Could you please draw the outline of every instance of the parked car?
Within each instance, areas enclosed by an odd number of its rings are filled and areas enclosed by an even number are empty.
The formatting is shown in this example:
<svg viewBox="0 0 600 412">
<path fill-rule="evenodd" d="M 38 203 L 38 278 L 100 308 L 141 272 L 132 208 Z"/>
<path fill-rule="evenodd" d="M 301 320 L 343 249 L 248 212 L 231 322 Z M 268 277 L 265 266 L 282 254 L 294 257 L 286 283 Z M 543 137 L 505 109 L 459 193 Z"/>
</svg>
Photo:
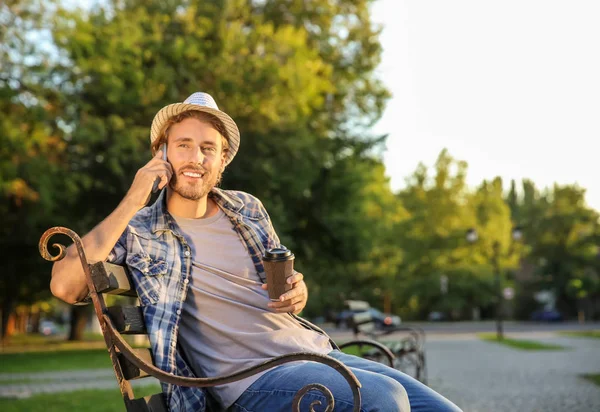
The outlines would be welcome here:
<svg viewBox="0 0 600 412">
<path fill-rule="evenodd" d="M 383 313 L 375 308 L 370 308 L 366 310 L 371 314 L 372 318 L 376 324 L 380 328 L 387 328 L 401 325 L 401 319 L 399 316 L 387 313 Z M 349 326 L 349 321 L 354 314 L 359 313 L 365 312 L 365 310 L 346 310 L 339 312 L 336 318 L 336 325 L 338 328 L 345 327 Z"/>
<path fill-rule="evenodd" d="M 337 328 L 348 327 L 348 321 L 355 313 L 359 313 L 364 311 L 362 310 L 351 310 L 347 309 L 338 313 L 335 318 L 335 323 Z"/>
<path fill-rule="evenodd" d="M 401 318 L 399 316 L 387 313 L 383 313 L 377 309 L 371 308 L 368 310 L 371 314 L 373 319 L 377 325 L 381 328 L 388 328 L 393 327 L 400 326 L 401 322 Z"/>
<path fill-rule="evenodd" d="M 536 311 L 532 313 L 530 318 L 532 321 L 547 322 L 555 322 L 562 321 L 563 317 L 561 313 L 554 309 L 542 309 Z"/>
<path fill-rule="evenodd" d="M 445 320 L 446 317 L 444 313 L 437 311 L 433 311 L 428 314 L 428 320 L 432 322 L 437 321 L 441 321 Z"/>
</svg>

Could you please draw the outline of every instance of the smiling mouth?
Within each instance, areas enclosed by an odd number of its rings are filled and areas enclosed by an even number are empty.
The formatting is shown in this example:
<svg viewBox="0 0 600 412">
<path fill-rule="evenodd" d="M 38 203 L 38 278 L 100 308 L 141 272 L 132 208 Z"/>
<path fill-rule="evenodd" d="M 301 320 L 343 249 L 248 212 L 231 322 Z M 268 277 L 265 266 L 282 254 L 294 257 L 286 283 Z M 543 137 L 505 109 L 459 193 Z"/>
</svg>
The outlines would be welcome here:
<svg viewBox="0 0 600 412">
<path fill-rule="evenodd" d="M 204 173 L 187 171 L 182 173 L 184 176 L 190 178 L 195 179 L 204 178 L 202 177 L 206 174 Z"/>
</svg>

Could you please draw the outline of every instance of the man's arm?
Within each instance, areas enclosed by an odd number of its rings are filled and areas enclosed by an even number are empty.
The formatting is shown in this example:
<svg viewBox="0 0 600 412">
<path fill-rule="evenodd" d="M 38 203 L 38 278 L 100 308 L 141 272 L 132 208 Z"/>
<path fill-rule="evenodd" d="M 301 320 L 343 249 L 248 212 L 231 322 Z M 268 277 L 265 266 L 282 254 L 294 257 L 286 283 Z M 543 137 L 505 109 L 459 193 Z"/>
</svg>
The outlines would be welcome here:
<svg viewBox="0 0 600 412">
<path fill-rule="evenodd" d="M 122 203 L 104 220 L 86 235 L 82 239 L 88 261 L 91 263 L 105 260 L 137 211 L 125 198 Z M 66 302 L 71 304 L 81 300 L 87 295 L 88 289 L 83 268 L 75 245 L 71 245 L 67 250 L 65 258 L 54 263 L 52 270 L 52 276 L 50 287 L 53 295 Z"/>
<path fill-rule="evenodd" d="M 172 175 L 172 169 L 168 162 L 161 160 L 162 153 L 159 151 L 151 161 L 138 171 L 130 188 L 123 200 L 111 214 L 86 235 L 82 239 L 88 261 L 93 262 L 104 261 L 112 250 L 134 215 L 146 204 L 156 177 L 160 177 L 159 190 L 166 186 Z M 75 246 L 71 245 L 67 250 L 67 255 L 61 260 L 54 263 L 52 270 L 52 277 L 50 285 L 53 295 L 66 302 L 71 304 L 81 300 L 87 295 L 88 289 L 83 268 Z"/>
</svg>

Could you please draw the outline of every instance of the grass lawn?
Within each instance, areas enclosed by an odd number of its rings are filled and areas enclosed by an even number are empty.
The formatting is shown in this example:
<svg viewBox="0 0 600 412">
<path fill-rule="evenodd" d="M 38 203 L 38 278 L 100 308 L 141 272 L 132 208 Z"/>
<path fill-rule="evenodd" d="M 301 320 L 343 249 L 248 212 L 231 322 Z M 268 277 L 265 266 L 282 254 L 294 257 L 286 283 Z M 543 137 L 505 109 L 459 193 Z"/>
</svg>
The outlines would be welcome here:
<svg viewBox="0 0 600 412">
<path fill-rule="evenodd" d="M 10 337 L 8 341 L 3 344 L 0 348 L 0 355 L 12 353 L 35 352 L 60 351 L 65 350 L 76 350 L 80 349 L 84 350 L 105 348 L 104 340 L 101 335 L 93 334 L 86 334 L 83 341 L 67 341 L 65 337 L 61 335 L 48 337 L 37 334 L 15 334 Z"/>
<path fill-rule="evenodd" d="M 111 362 L 103 340 L 101 336 L 86 336 L 86 341 L 74 342 L 66 342 L 63 337 L 47 337 L 33 335 L 12 335 L 10 342 L 2 347 L 0 354 L 0 372 L 5 373 L 40 372 L 87 369 L 111 369 Z M 5 412 L 21 411 L 42 412 L 79 410 L 94 412 L 121 411 L 125 409 L 119 389 L 109 390 L 87 390 L 50 394 L 41 394 L 25 399 L 6 399 L 0 398 L 0 411 Z M 135 397 L 141 397 L 160 392 L 160 386 L 153 384 L 141 387 L 134 388 Z M 42 383 L 47 380 L 20 379 L 22 380 L 1 380 L 0 384 L 27 383 Z"/>
<path fill-rule="evenodd" d="M 0 373 L 37 372 L 106 368 L 112 367 L 103 337 L 99 335 L 86 335 L 84 340 L 71 342 L 65 340 L 64 336 L 45 337 L 37 334 L 23 334 L 11 336 L 9 342 L 0 347 Z"/>
<path fill-rule="evenodd" d="M 351 355 L 360 356 L 360 351 L 358 345 L 353 345 L 355 346 L 350 346 L 342 350 L 343 352 Z"/>
<path fill-rule="evenodd" d="M 523 350 L 535 351 L 538 350 L 563 350 L 567 348 L 559 345 L 542 343 L 542 342 L 528 340 L 514 339 L 508 338 L 506 337 L 502 340 L 498 340 L 495 333 L 482 333 L 477 335 L 483 340 L 496 343 Z"/>
<path fill-rule="evenodd" d="M 36 334 L 18 334 L 10 337 L 9 342 L 2 346 L 0 357 L 1 373 L 23 373 L 102 368 L 111 368 L 111 362 L 103 340 L 99 340 L 97 336 L 87 336 L 84 341 L 67 342 L 63 336 L 55 336 L 47 337 Z"/>
<path fill-rule="evenodd" d="M 40 352 L 16 353 L 0 354 L 1 371 L 4 373 L 39 372 L 88 369 L 105 368 L 111 368 L 111 362 L 108 353 L 106 349 L 96 349 L 86 350 L 79 349 L 75 350 L 67 350 Z"/>
<path fill-rule="evenodd" d="M 595 338 L 600 339 L 600 330 L 589 330 L 587 331 L 572 331 L 560 332 L 561 335 L 571 336 L 576 337 Z"/>
<path fill-rule="evenodd" d="M 121 395 L 118 389 L 112 390 L 87 390 L 62 393 L 37 395 L 27 399 L 18 400 L 6 399 L 0 399 L 0 410 L 4 412 L 20 412 L 24 411 L 33 412 L 68 411 L 104 412 L 123 411 L 125 408 Z M 149 385 L 134 389 L 135 397 L 141 397 L 160 392 L 160 387 L 157 385 Z"/>
<path fill-rule="evenodd" d="M 582 375 L 582 377 L 594 383 L 599 386 L 600 386 L 600 373 L 596 374 L 590 374 Z"/>
</svg>

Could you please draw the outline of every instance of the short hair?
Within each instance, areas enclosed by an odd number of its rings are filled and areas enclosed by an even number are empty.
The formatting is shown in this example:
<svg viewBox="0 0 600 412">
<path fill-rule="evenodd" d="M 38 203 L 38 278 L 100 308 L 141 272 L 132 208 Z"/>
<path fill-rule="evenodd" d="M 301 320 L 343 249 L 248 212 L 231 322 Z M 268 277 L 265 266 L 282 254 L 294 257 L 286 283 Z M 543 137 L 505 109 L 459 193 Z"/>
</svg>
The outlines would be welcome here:
<svg viewBox="0 0 600 412">
<path fill-rule="evenodd" d="M 153 157 L 159 149 L 160 145 L 167 142 L 169 133 L 172 126 L 179 123 L 188 118 L 193 118 L 205 123 L 210 124 L 213 128 L 219 132 L 222 138 L 222 151 L 225 155 L 229 150 L 229 142 L 227 138 L 227 132 L 222 122 L 215 116 L 209 113 L 197 110 L 189 110 L 173 116 L 166 121 L 160 130 L 159 137 L 152 142 L 151 147 Z"/>
</svg>

